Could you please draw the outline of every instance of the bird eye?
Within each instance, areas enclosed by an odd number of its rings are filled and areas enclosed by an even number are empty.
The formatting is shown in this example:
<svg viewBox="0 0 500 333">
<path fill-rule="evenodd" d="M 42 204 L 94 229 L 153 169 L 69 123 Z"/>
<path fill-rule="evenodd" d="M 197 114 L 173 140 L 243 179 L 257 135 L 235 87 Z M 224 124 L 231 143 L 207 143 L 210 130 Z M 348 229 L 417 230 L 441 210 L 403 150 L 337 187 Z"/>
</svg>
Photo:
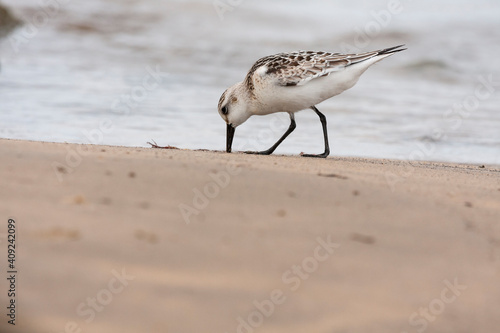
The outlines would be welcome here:
<svg viewBox="0 0 500 333">
<path fill-rule="evenodd" d="M 223 106 L 221 110 L 222 114 L 227 115 L 228 111 L 227 106 Z"/>
</svg>

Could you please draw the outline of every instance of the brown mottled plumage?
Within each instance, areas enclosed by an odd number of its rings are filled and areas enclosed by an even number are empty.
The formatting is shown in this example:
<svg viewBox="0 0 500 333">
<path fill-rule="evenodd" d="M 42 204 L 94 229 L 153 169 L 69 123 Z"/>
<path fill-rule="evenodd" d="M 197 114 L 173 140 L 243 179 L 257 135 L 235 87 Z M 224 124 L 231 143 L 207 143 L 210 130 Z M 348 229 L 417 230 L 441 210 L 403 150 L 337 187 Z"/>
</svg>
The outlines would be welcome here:
<svg viewBox="0 0 500 333">
<path fill-rule="evenodd" d="M 298 51 L 287 53 L 281 53 L 264 57 L 256 61 L 249 71 L 246 76 L 245 81 L 250 91 L 254 90 L 253 76 L 257 69 L 263 66 L 267 67 L 266 75 L 277 75 L 279 84 L 285 86 L 291 86 L 300 85 L 315 78 L 326 76 L 335 71 L 366 60 L 373 57 L 393 50 L 395 48 L 384 49 L 384 50 L 368 52 L 359 54 L 346 54 L 326 52 L 304 51 Z"/>
</svg>

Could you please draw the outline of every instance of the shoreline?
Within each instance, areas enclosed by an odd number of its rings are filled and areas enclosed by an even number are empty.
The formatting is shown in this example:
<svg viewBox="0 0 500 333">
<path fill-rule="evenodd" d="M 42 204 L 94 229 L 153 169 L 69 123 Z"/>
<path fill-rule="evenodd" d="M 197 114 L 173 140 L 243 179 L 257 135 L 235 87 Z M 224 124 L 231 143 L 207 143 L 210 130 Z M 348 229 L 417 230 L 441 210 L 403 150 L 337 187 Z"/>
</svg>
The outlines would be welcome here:
<svg viewBox="0 0 500 333">
<path fill-rule="evenodd" d="M 1 332 L 62 332 L 66 331 L 107 332 L 167 331 L 182 332 L 233 332 L 257 329 L 262 332 L 347 331 L 413 331 L 426 328 L 428 332 L 452 332 L 466 327 L 476 332 L 492 332 L 500 323 L 495 311 L 500 301 L 491 295 L 499 294 L 500 252 L 500 167 L 438 162 L 414 162 L 378 159 L 337 157 L 322 159 L 275 155 L 264 156 L 219 152 L 70 144 L 0 139 L 1 169 L 0 214 L 5 230 L 8 218 L 15 220 L 19 247 L 17 261 L 19 266 L 16 327 L 8 324 L 6 316 L 0 323 Z M 7 280 L 2 279 L 0 293 L 7 292 Z M 436 320 L 429 320 L 421 309 L 427 309 Z"/>
<path fill-rule="evenodd" d="M 482 168 L 483 166 L 493 171 L 498 170 L 500 171 L 500 164 L 495 163 L 463 162 L 451 161 L 436 159 L 423 160 L 417 159 L 413 160 L 409 159 L 404 159 L 377 157 L 335 155 L 334 150 L 327 158 L 327 160 L 340 160 L 344 161 L 349 160 L 360 162 L 367 161 L 372 161 L 387 162 L 396 164 L 400 163 L 413 164 L 417 165 L 420 164 L 434 164 L 444 166 L 468 166 L 472 167 L 476 166 Z M 158 148 L 152 147 L 117 145 L 82 143 L 51 141 L 43 141 L 19 139 L 0 138 L 0 143 L 5 141 L 35 143 L 70 145 L 76 147 L 82 146 L 87 147 L 103 147 L 133 149 L 174 150 L 189 152 L 194 152 L 221 153 L 226 154 L 225 150 L 217 150 L 200 148 L 198 149 L 184 148 L 166 145 L 169 148 L 160 147 Z M 274 153 L 266 157 L 288 157 L 293 158 L 297 157 L 306 158 L 296 154 L 278 154 Z M 242 151 L 234 151 L 228 155 L 243 155 L 250 156 Z M 148 142 L 146 144 L 152 144 Z"/>
</svg>

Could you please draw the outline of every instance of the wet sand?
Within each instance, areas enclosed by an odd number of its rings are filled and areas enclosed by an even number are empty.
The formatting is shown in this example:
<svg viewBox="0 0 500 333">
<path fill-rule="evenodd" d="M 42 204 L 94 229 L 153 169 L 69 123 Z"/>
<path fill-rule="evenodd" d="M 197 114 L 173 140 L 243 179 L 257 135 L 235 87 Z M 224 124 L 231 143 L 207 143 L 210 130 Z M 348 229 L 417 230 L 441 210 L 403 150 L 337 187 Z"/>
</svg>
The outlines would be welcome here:
<svg viewBox="0 0 500 333">
<path fill-rule="evenodd" d="M 308 159 L 297 156 L 260 156 L 203 151 L 151 149 L 0 140 L 2 186 L 0 192 L 1 244 L 0 261 L 6 263 L 7 219 L 14 218 L 17 228 L 16 327 L 7 324 L 7 280 L 3 277 L 0 288 L 2 310 L 0 332 L 326 332 L 494 332 L 500 325 L 498 310 L 500 301 L 500 167 L 442 163 L 353 158 Z"/>
</svg>

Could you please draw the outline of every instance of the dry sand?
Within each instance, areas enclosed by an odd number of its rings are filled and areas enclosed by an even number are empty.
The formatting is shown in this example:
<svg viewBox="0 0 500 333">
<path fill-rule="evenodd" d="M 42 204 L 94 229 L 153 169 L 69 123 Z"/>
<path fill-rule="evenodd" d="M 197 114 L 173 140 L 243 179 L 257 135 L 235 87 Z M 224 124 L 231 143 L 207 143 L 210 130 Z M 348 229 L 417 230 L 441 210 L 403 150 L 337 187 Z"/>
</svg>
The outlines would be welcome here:
<svg viewBox="0 0 500 333">
<path fill-rule="evenodd" d="M 307 159 L 296 156 L 259 156 L 213 152 L 78 145 L 1 140 L 0 196 L 1 242 L 0 261 L 3 274 L 7 260 L 6 235 L 8 218 L 16 219 L 17 231 L 16 327 L 7 324 L 7 282 L 4 273 L 0 285 L 1 314 L 0 332 L 189 332 L 326 332 L 496 332 L 500 326 L 500 167 L 426 162 L 409 163 L 398 161 L 352 158 Z M 211 198 L 199 195 L 205 190 Z"/>
</svg>

